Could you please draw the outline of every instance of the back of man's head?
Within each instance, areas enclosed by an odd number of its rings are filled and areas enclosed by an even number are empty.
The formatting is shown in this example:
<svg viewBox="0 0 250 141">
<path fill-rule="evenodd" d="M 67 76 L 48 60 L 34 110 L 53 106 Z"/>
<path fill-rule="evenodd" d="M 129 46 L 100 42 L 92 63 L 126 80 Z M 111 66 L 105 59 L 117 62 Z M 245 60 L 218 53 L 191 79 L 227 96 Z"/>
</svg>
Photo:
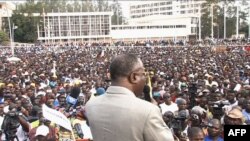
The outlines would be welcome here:
<svg viewBox="0 0 250 141">
<path fill-rule="evenodd" d="M 117 81 L 118 79 L 119 78 L 128 76 L 129 74 L 133 69 L 138 62 L 139 58 L 136 55 L 132 54 L 123 54 L 125 55 L 120 55 L 116 57 L 115 57 L 110 66 L 110 76 L 112 81 Z"/>
</svg>

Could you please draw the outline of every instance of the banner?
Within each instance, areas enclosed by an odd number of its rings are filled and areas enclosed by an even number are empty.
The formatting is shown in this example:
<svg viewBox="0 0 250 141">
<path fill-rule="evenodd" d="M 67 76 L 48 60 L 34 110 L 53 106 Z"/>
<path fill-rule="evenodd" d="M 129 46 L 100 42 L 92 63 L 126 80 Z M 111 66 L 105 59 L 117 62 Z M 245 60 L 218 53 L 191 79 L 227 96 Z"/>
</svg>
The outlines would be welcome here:
<svg viewBox="0 0 250 141">
<path fill-rule="evenodd" d="M 42 107 L 43 115 L 44 117 L 52 122 L 61 126 L 64 127 L 64 128 L 69 130 L 72 131 L 72 128 L 70 120 L 68 120 L 66 116 L 62 113 L 53 109 L 52 109 L 48 107 L 47 107 L 44 103 Z"/>
</svg>

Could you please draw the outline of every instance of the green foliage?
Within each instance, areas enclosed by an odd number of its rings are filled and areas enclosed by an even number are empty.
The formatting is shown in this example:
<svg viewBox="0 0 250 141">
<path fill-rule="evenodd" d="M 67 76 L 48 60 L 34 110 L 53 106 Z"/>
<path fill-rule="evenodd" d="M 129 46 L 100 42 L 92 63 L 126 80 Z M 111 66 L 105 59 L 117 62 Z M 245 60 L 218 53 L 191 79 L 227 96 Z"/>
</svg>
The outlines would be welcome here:
<svg viewBox="0 0 250 141">
<path fill-rule="evenodd" d="M 6 32 L 0 31 L 0 45 L 7 45 L 9 41 L 9 39 L 8 34 L 4 33 Z"/>
<path fill-rule="evenodd" d="M 207 0 L 207 2 L 202 5 L 202 13 L 201 22 L 202 28 L 201 26 L 202 31 L 201 32 L 203 40 L 206 37 L 211 37 L 211 25 L 210 6 L 212 4 L 214 4 L 213 12 L 214 14 L 214 28 L 213 26 L 214 32 L 214 38 L 223 38 L 224 36 L 224 11 L 223 7 L 221 7 L 217 6 L 217 2 L 220 2 L 217 0 Z M 236 34 L 236 7 L 233 7 L 232 5 L 227 7 L 226 16 L 227 14 L 226 21 L 226 37 L 229 38 L 234 34 Z M 246 17 L 248 16 L 245 9 L 244 11 L 243 8 L 240 13 L 239 11 L 239 17 L 240 21 L 241 21 L 239 25 L 240 33 L 244 33 L 247 35 L 248 30 L 247 32 Z M 234 0 L 228 0 L 223 2 L 224 5 L 229 5 L 234 3 L 236 1 Z M 247 3 L 247 1 L 243 1 L 242 4 L 246 5 Z"/>
<path fill-rule="evenodd" d="M 54 12 L 94 12 L 101 11 L 99 12 L 106 11 L 117 11 L 119 8 L 119 12 L 112 16 L 112 24 L 118 24 L 117 21 L 121 24 L 123 19 L 122 16 L 121 7 L 117 0 L 116 0 L 114 4 L 109 5 L 108 0 L 74 0 L 70 1 L 66 0 L 26 0 L 26 3 L 21 4 L 17 5 L 17 10 L 14 11 L 14 13 L 11 18 L 11 23 L 15 23 L 14 24 L 19 27 L 14 31 L 14 36 L 15 42 L 35 42 L 37 39 L 37 25 L 43 26 L 42 20 L 43 22 L 42 16 L 43 12 L 47 13 Z M 7 32 L 9 30 L 7 21 L 4 21 L 5 25 L 4 26 Z M 36 17 L 32 16 L 32 13 L 40 13 L 41 17 Z M 23 12 L 28 14 L 28 16 L 23 16 Z"/>
</svg>

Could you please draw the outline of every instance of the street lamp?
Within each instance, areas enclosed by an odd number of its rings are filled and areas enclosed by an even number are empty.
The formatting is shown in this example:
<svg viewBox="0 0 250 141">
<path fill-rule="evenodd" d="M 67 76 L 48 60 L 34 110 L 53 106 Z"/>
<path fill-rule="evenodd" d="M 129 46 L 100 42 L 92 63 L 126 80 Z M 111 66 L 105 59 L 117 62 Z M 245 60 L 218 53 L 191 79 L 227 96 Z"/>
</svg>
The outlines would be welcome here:
<svg viewBox="0 0 250 141">
<path fill-rule="evenodd" d="M 10 38 L 11 52 L 13 57 L 14 57 L 14 53 L 13 40 L 12 31 L 10 19 L 9 13 L 7 9 L 6 8 L 8 21 L 9 29 Z"/>
<path fill-rule="evenodd" d="M 211 11 L 210 10 L 211 18 L 211 37 L 213 40 L 214 36 L 213 23 L 213 7 L 214 5 L 212 3 L 210 7 Z"/>
</svg>

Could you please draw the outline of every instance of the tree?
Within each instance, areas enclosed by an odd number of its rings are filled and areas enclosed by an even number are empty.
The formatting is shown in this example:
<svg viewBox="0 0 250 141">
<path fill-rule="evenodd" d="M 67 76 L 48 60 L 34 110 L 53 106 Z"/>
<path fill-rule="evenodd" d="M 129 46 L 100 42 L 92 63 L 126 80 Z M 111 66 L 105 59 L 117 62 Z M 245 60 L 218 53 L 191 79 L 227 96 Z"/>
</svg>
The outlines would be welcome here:
<svg viewBox="0 0 250 141">
<path fill-rule="evenodd" d="M 0 31 L 0 45 L 4 45 L 2 46 L 8 45 L 9 41 L 9 39 L 8 34 L 4 33 L 6 32 Z"/>
<path fill-rule="evenodd" d="M 217 38 L 215 37 L 223 38 L 224 34 L 223 35 L 224 29 L 224 7 L 220 7 L 218 4 L 219 1 L 217 0 L 207 0 L 202 6 L 202 13 L 203 13 L 201 18 L 202 32 L 202 38 L 209 37 L 211 37 L 211 23 L 210 8 L 211 4 L 214 4 L 215 5 L 213 9 L 214 17 L 214 37 Z M 227 9 L 226 14 L 227 15 L 226 20 L 226 37 L 230 37 L 234 34 L 236 34 L 236 13 L 235 0 L 228 0 L 222 2 L 222 5 L 227 5 Z M 245 33 L 247 36 L 246 24 L 247 26 L 246 20 L 247 14 L 245 9 L 242 9 L 239 13 L 239 17 L 240 21 L 241 21 L 239 25 L 240 33 Z M 243 0 L 241 4 L 246 6 L 247 2 L 248 1 L 244 0 Z"/>
<path fill-rule="evenodd" d="M 215 16 L 218 15 L 218 8 L 220 8 L 216 5 L 218 2 L 218 0 L 207 0 L 206 2 L 202 4 L 202 8 L 201 13 L 203 13 L 201 17 L 201 27 L 202 31 L 201 29 L 202 38 L 211 37 L 211 23 L 212 17 L 210 13 L 211 11 L 211 5 L 215 5 L 213 7 L 214 19 L 214 23 L 218 18 Z M 215 29 L 214 30 L 215 32 Z"/>
<path fill-rule="evenodd" d="M 114 4 L 110 5 L 107 0 L 76 0 L 72 1 L 64 0 L 26 0 L 26 3 L 24 3 L 17 5 L 17 9 L 14 12 L 11 18 L 11 23 L 14 23 L 17 27 L 18 25 L 18 29 L 16 29 L 14 33 L 14 37 L 16 42 L 35 42 L 37 39 L 37 25 L 43 27 L 43 23 L 40 21 L 43 21 L 43 13 L 58 12 L 86 12 L 105 11 L 109 11 L 113 10 L 114 11 L 114 15 L 112 17 L 112 24 L 122 24 L 122 18 L 123 20 L 122 14 L 121 7 L 118 1 L 119 0 L 114 0 Z M 32 13 L 40 13 L 40 16 L 36 17 L 33 16 Z M 4 24 L 5 28 L 8 29 L 8 24 Z M 23 13 L 28 13 L 28 16 L 24 16 Z"/>
<path fill-rule="evenodd" d="M 118 0 L 113 0 L 113 4 L 111 5 L 111 9 L 112 9 L 114 14 L 112 15 L 111 19 L 111 23 L 114 25 L 118 25 L 123 24 L 123 20 L 124 18 L 122 14 L 120 2 L 119 4 Z"/>
</svg>

